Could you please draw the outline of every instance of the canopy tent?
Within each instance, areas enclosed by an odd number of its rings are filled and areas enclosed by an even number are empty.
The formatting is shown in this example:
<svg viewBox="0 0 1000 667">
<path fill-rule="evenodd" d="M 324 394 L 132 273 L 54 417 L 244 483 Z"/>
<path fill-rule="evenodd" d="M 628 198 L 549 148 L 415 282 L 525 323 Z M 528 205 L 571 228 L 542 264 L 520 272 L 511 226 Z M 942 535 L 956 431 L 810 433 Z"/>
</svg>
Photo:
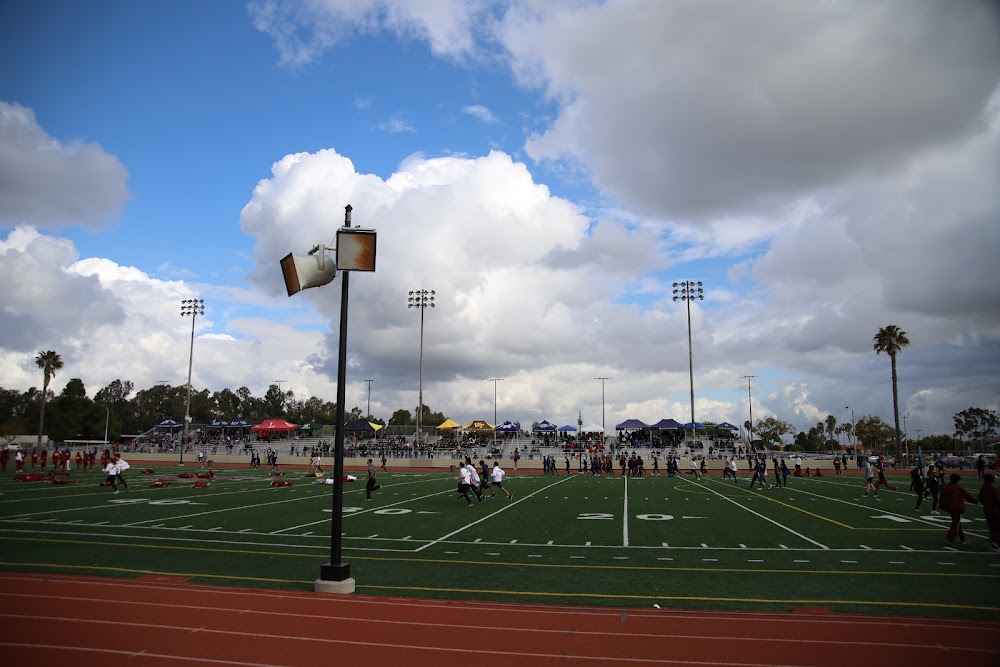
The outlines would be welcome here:
<svg viewBox="0 0 1000 667">
<path fill-rule="evenodd" d="M 565 425 L 558 428 L 559 433 L 560 432 L 576 432 L 578 428 L 572 425 Z"/>
<path fill-rule="evenodd" d="M 629 419 L 615 426 L 616 430 L 626 430 L 649 429 L 649 426 L 640 420 L 636 419 Z"/>
<path fill-rule="evenodd" d="M 700 429 L 704 429 L 704 424 L 700 422 L 694 422 L 693 428 L 696 430 Z M 683 429 L 691 429 L 693 423 L 689 422 L 683 425 Z"/>
<path fill-rule="evenodd" d="M 381 424 L 380 424 L 373 422 L 369 422 L 369 423 L 376 432 L 380 430 L 385 427 Z"/>
<path fill-rule="evenodd" d="M 537 424 L 532 427 L 532 432 L 556 432 L 556 426 L 547 421 L 548 420 L 543 420 Z"/>
<path fill-rule="evenodd" d="M 215 419 L 208 425 L 213 428 L 225 428 L 231 425 L 227 422 L 218 418 Z"/>
<path fill-rule="evenodd" d="M 671 418 L 665 418 L 650 426 L 651 429 L 665 430 L 674 429 L 683 429 L 684 425 Z"/>
<path fill-rule="evenodd" d="M 467 431 L 471 430 L 476 431 L 494 431 L 494 426 L 483 420 L 475 420 L 461 428 Z"/>
<path fill-rule="evenodd" d="M 508 420 L 503 423 L 499 425 L 494 430 L 498 432 L 509 433 L 516 433 L 520 431 L 520 424 Z"/>
<path fill-rule="evenodd" d="M 449 418 L 436 427 L 437 429 L 442 430 L 448 430 L 462 427 L 458 423 Z"/>
<path fill-rule="evenodd" d="M 265 420 L 260 424 L 251 428 L 252 431 L 263 431 L 272 432 L 270 431 L 285 432 L 297 429 L 299 425 L 290 423 L 283 419 L 268 419 L 270 420 Z"/>
<path fill-rule="evenodd" d="M 166 428 L 171 429 L 176 428 L 181 426 L 181 424 L 170 418 L 167 418 L 156 425 L 155 428 Z"/>
<path fill-rule="evenodd" d="M 730 423 L 726 422 L 723 422 L 716 424 L 716 428 L 735 431 L 739 431 L 739 427 Z"/>
<path fill-rule="evenodd" d="M 299 430 L 304 431 L 314 432 L 322 429 L 324 425 L 314 421 L 309 422 L 299 426 Z"/>
<path fill-rule="evenodd" d="M 590 426 L 585 426 L 581 429 L 581 433 L 604 433 L 604 428 L 600 425 L 588 425 Z"/>
<path fill-rule="evenodd" d="M 366 420 L 353 420 L 344 425 L 345 432 L 375 433 L 376 429 Z"/>
</svg>

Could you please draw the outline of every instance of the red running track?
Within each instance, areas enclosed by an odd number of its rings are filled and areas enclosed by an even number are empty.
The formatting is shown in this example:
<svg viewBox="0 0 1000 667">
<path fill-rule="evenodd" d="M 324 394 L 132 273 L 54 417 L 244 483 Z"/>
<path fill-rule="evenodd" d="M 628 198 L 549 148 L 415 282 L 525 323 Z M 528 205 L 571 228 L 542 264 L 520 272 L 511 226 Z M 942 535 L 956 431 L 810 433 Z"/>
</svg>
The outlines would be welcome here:
<svg viewBox="0 0 1000 667">
<path fill-rule="evenodd" d="M 189 665 L 291 666 L 357 664 L 439 665 L 489 661 L 506 664 L 761 666 L 765 665 L 839 667 L 855 660 L 878 666 L 948 664 L 990 667 L 1000 664 L 1000 622 L 809 613 L 729 613 L 642 609 L 574 607 L 424 600 L 205 586 L 152 578 L 133 580 L 0 572 L 0 654 L 5 665 L 141 665 L 158 666 Z"/>
</svg>

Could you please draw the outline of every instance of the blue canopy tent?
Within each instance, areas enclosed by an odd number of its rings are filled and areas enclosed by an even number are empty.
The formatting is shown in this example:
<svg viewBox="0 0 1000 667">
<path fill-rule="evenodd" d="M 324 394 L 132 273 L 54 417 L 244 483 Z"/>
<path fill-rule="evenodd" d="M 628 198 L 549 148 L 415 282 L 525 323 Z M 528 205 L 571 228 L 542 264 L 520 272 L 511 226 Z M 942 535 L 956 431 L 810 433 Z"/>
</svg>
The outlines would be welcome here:
<svg viewBox="0 0 1000 667">
<path fill-rule="evenodd" d="M 695 430 L 704 429 L 704 424 L 700 422 L 694 422 L 693 427 Z M 688 422 L 683 425 L 683 429 L 692 429 L 692 423 Z"/>
<path fill-rule="evenodd" d="M 638 419 L 629 419 L 615 426 L 615 430 L 633 430 L 648 429 L 651 427 Z"/>
<path fill-rule="evenodd" d="M 217 418 L 208 425 L 213 428 L 225 428 L 229 426 L 229 423 L 223 420 Z"/>
<path fill-rule="evenodd" d="M 544 420 L 532 427 L 532 432 L 553 433 L 557 431 L 557 427 L 546 420 Z"/>
<path fill-rule="evenodd" d="M 170 429 L 172 432 L 173 429 L 181 426 L 181 424 L 170 418 L 167 418 L 156 425 L 155 428 L 163 428 Z"/>
<path fill-rule="evenodd" d="M 559 433 L 560 432 L 576 432 L 578 428 L 572 425 L 565 425 L 558 428 Z"/>
<path fill-rule="evenodd" d="M 518 423 L 508 420 L 503 423 L 499 425 L 495 428 L 495 431 L 505 433 L 516 433 L 520 431 L 520 426 Z"/>
<path fill-rule="evenodd" d="M 730 423 L 726 422 L 723 422 L 716 424 L 716 428 L 735 431 L 739 431 L 739 427 Z"/>
<path fill-rule="evenodd" d="M 671 418 L 665 418 L 650 426 L 651 429 L 662 430 L 679 429 L 683 429 L 684 425 Z"/>
</svg>

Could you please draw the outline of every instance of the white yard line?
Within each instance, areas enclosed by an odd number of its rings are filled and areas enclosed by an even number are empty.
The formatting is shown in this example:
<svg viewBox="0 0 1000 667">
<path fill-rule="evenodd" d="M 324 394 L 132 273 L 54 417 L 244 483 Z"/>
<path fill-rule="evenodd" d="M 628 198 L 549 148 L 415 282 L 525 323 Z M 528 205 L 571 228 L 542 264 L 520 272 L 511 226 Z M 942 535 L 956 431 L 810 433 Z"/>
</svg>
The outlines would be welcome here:
<svg viewBox="0 0 1000 667">
<path fill-rule="evenodd" d="M 773 519 L 751 509 L 731 498 L 712 489 L 705 485 L 704 488 L 708 491 L 758 517 L 806 541 L 815 545 L 821 549 L 829 551 L 829 547 L 806 536 Z"/>
<path fill-rule="evenodd" d="M 509 502 L 503 505 L 501 509 L 468 524 L 448 534 L 434 540 L 430 541 L 414 550 L 414 553 L 422 551 L 429 547 L 445 541 L 455 535 L 464 531 L 469 528 L 485 521 L 500 514 L 515 505 L 521 502 L 568 480 L 574 478 L 571 476 L 566 476 L 557 481 L 518 499 L 517 501 Z"/>
<path fill-rule="evenodd" d="M 369 508 L 355 512 L 347 513 L 342 516 L 346 517 L 373 512 L 377 510 L 389 508 L 437 496 L 454 493 L 454 490 L 445 490 L 422 496 L 413 497 L 393 503 Z M 270 534 L 278 534 L 302 528 L 330 522 L 332 517 L 325 517 L 324 519 L 270 532 Z"/>
<path fill-rule="evenodd" d="M 628 476 L 623 475 L 624 484 L 623 503 L 623 547 L 629 547 L 628 521 L 629 514 L 628 509 Z"/>
</svg>

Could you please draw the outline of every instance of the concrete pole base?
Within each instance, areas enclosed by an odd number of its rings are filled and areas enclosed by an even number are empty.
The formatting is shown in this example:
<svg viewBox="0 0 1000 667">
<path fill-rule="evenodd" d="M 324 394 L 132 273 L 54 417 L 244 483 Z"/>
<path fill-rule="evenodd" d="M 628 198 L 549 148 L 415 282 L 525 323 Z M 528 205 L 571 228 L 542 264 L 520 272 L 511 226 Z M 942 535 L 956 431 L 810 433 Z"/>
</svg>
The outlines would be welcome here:
<svg viewBox="0 0 1000 667">
<path fill-rule="evenodd" d="M 314 585 L 314 591 L 320 593 L 347 594 L 351 594 L 355 592 L 356 588 L 356 581 L 352 576 L 342 581 L 334 581 L 319 579 L 315 580 Z"/>
</svg>

